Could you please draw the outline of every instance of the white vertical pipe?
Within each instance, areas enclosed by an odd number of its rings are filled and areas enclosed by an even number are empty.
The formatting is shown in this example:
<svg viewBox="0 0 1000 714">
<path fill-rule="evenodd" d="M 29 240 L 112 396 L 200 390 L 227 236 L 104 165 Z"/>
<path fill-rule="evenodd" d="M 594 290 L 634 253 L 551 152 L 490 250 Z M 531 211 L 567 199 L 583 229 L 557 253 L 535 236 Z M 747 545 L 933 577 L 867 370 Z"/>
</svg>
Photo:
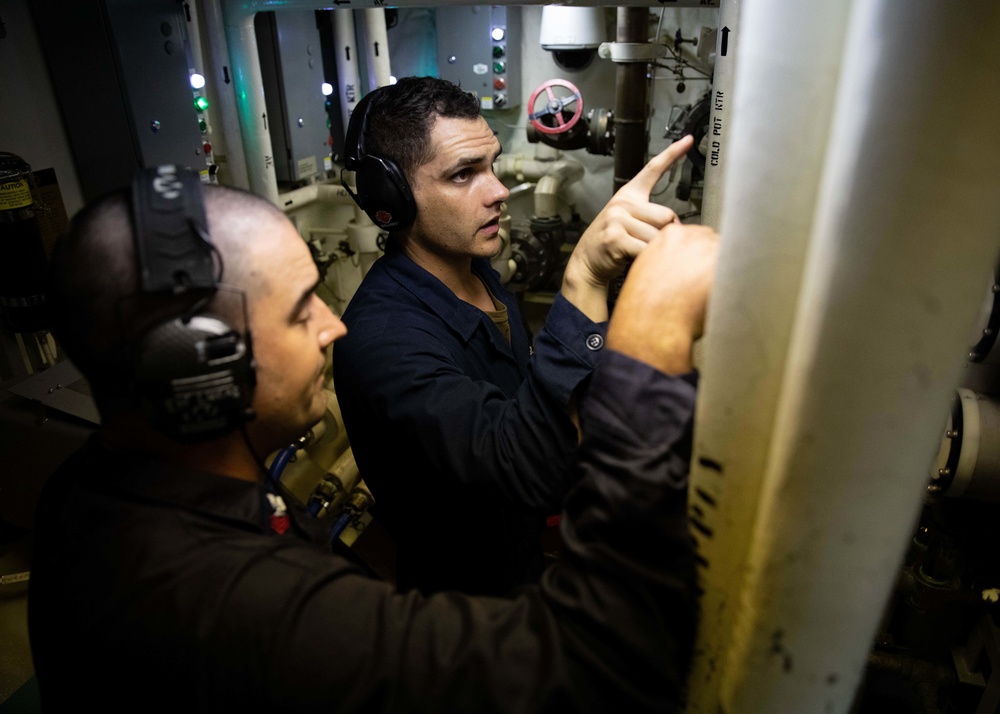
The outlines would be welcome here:
<svg viewBox="0 0 1000 714">
<path fill-rule="evenodd" d="M 212 70 L 207 79 L 212 83 L 213 95 L 217 100 L 214 113 L 219 119 L 222 127 L 222 145 L 218 147 L 218 139 L 213 135 L 216 145 L 216 157 L 225 156 L 224 176 L 227 184 L 244 189 L 250 188 L 243 147 L 235 94 L 226 39 L 221 4 L 213 1 L 201 3 L 206 30 L 209 61 Z"/>
<path fill-rule="evenodd" d="M 245 8 L 243 0 L 226 0 L 223 9 L 226 36 L 230 52 L 231 67 L 236 97 L 236 108 L 239 119 L 250 187 L 251 191 L 278 204 L 278 190 L 263 88 L 263 83 L 254 26 L 255 8 Z"/>
<path fill-rule="evenodd" d="M 720 227 L 725 173 L 725 162 L 728 155 L 728 135 L 732 120 L 736 70 L 738 55 L 737 49 L 741 34 L 739 25 L 742 0 L 722 0 L 719 16 L 719 24 L 712 84 L 712 104 L 707 141 L 701 222 L 718 231 Z"/>
<path fill-rule="evenodd" d="M 365 48 L 366 64 L 368 75 L 369 89 L 387 86 L 390 82 L 391 69 L 384 9 L 380 8 L 364 9 L 364 33 L 366 40 Z"/>
<path fill-rule="evenodd" d="M 728 160 L 721 228 L 722 248 L 706 329 L 694 434 L 695 440 L 689 507 L 701 561 L 702 616 L 690 684 L 690 710 L 715 714 L 737 596 L 745 571 L 746 539 L 753 525 L 808 242 L 835 96 L 849 9 L 842 3 L 804 4 L 796 0 L 758 0 L 741 7 L 739 72 L 733 93 L 726 98 Z"/>
<path fill-rule="evenodd" d="M 358 55 L 354 15 L 351 10 L 336 10 L 333 15 L 334 31 L 334 40 L 337 54 L 336 58 L 340 104 L 344 129 L 348 127 L 351 114 L 360 99 L 360 81 L 358 65 Z"/>
<path fill-rule="evenodd" d="M 1000 114 L 1000 3 L 981 1 L 964 3 L 961 12 L 936 0 L 863 0 L 853 4 L 843 72 L 809 256 L 750 558 L 748 583 L 734 632 L 732 659 L 722 686 L 725 712 L 848 712 L 925 492 L 928 467 L 938 446 L 941 426 L 962 370 L 971 327 L 982 299 L 982 287 L 996 262 L 1000 232 L 1000 133 L 979 126 Z"/>
</svg>

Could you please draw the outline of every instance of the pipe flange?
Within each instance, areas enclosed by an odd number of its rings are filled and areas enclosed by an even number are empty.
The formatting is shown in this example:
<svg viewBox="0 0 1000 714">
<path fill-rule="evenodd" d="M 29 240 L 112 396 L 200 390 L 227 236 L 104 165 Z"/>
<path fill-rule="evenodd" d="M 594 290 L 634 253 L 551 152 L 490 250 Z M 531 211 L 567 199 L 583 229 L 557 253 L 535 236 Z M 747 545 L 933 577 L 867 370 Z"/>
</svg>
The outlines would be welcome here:
<svg viewBox="0 0 1000 714">
<path fill-rule="evenodd" d="M 588 125 L 588 152 L 597 155 L 613 155 L 614 137 L 613 133 L 614 117 L 613 111 L 602 108 L 596 108 L 589 111 L 587 115 Z"/>
</svg>

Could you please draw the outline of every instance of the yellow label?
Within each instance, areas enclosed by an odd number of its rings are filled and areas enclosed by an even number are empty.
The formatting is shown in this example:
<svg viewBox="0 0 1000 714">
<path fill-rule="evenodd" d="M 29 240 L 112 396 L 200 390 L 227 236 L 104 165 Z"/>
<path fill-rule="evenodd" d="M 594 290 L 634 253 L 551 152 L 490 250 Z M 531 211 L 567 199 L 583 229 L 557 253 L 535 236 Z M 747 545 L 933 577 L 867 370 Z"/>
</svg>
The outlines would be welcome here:
<svg viewBox="0 0 1000 714">
<path fill-rule="evenodd" d="M 28 183 L 24 178 L 19 180 L 5 183 L 0 183 L 0 210 L 11 210 L 31 205 L 33 202 Z"/>
</svg>

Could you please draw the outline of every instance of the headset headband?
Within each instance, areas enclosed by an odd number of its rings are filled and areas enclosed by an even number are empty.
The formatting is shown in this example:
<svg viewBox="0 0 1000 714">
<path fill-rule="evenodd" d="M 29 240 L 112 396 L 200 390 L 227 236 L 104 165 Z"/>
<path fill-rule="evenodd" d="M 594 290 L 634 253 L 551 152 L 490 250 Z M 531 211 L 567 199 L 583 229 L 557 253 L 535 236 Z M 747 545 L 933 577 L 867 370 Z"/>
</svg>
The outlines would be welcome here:
<svg viewBox="0 0 1000 714">
<path fill-rule="evenodd" d="M 193 172 L 170 165 L 139 169 L 133 178 L 132 197 L 134 233 L 142 289 L 146 292 L 180 291 L 192 288 L 215 289 L 219 277 L 208 239 L 207 223 L 201 193 L 202 189 L 199 176 Z"/>
</svg>

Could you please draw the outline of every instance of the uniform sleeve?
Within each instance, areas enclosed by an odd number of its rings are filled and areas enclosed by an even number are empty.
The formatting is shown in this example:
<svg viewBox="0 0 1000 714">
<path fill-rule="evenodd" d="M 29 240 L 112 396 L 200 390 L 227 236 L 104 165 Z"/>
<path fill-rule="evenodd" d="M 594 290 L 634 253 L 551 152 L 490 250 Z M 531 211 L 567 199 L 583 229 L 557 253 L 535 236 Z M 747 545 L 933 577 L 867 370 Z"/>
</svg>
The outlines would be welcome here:
<svg viewBox="0 0 1000 714">
<path fill-rule="evenodd" d="M 543 329 L 538 334 L 526 377 L 511 398 L 490 381 L 472 379 L 455 359 L 456 340 L 438 324 L 408 323 L 397 317 L 377 329 L 365 324 L 350 327 L 364 337 L 334 347 L 335 380 L 346 424 L 362 474 L 378 459 L 389 459 L 383 452 L 388 447 L 403 453 L 418 453 L 428 465 L 431 479 L 437 474 L 471 485 L 497 490 L 507 501 L 530 508 L 555 510 L 572 482 L 572 465 L 579 436 L 569 417 L 569 401 L 577 387 L 589 377 L 601 354 L 606 326 L 593 323 L 561 296 L 557 296 Z"/>
<path fill-rule="evenodd" d="M 694 389 L 682 379 L 669 377 L 613 352 L 598 368 L 584 409 L 585 435 L 578 466 L 581 479 L 567 500 L 562 521 L 567 548 L 538 585 L 525 588 L 510 599 L 472 598 L 446 592 L 429 597 L 399 593 L 347 567 L 321 566 L 319 550 L 260 560 L 237 586 L 212 641 L 226 642 L 251 659 L 260 659 L 265 678 L 249 688 L 215 693 L 233 703 L 255 698 L 257 707 L 285 711 L 486 712 L 671 711 L 676 708 L 687 670 L 695 625 L 693 548 L 686 526 L 686 491 Z M 269 633 L 267 643 L 257 642 L 244 625 L 249 614 Z M 218 672 L 212 682 L 237 681 Z"/>
</svg>

